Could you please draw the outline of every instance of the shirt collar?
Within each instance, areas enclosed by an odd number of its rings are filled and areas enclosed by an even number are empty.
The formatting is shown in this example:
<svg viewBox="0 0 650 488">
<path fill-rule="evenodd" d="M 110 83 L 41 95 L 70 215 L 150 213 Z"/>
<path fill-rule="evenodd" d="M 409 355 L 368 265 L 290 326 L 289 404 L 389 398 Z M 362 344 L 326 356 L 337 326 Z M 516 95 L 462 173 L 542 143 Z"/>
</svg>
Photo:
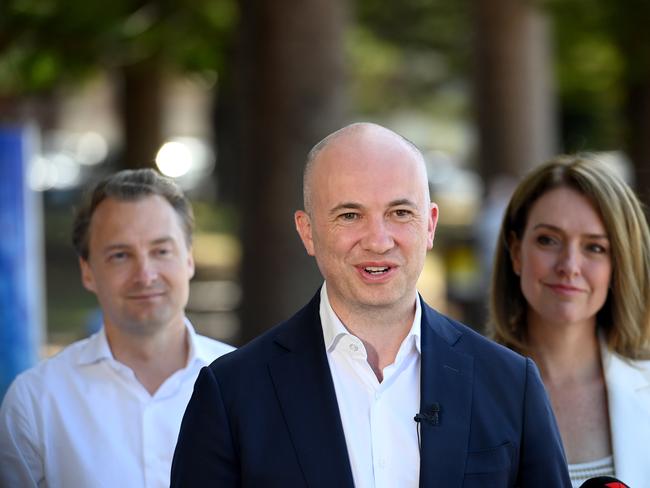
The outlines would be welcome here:
<svg viewBox="0 0 650 488">
<path fill-rule="evenodd" d="M 107 359 L 113 359 L 113 355 L 110 349 L 103 324 L 99 331 L 89 337 L 86 341 L 80 352 L 77 363 L 79 365 L 86 365 L 98 362 Z"/>
<path fill-rule="evenodd" d="M 320 302 L 319 313 L 322 326 L 325 345 L 327 352 L 333 351 L 342 337 L 346 335 L 354 335 L 349 332 L 333 310 L 328 298 L 326 282 L 324 282 L 320 292 Z M 421 353 L 421 317 L 422 313 L 419 295 L 416 300 L 416 308 L 412 325 L 410 330 L 402 344 L 413 341 L 418 353 Z"/>
<path fill-rule="evenodd" d="M 94 334 L 87 339 L 81 350 L 77 361 L 78 365 L 86 365 L 109 359 L 113 360 L 114 358 L 107 339 L 103 324 L 99 331 Z M 198 360 L 205 360 L 214 356 L 210 352 L 205 350 L 197 339 L 197 335 L 190 321 L 185 316 L 184 321 L 187 333 L 189 348 L 187 366 Z"/>
</svg>

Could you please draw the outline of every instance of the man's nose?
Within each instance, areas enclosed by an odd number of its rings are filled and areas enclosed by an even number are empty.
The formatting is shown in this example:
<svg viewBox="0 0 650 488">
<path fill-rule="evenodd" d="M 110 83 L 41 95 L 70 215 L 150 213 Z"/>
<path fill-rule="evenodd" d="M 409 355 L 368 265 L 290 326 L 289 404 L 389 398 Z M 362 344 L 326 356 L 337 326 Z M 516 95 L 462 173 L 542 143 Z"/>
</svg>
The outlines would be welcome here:
<svg viewBox="0 0 650 488">
<path fill-rule="evenodd" d="M 140 284 L 146 286 L 150 285 L 155 282 L 158 277 L 158 271 L 155 265 L 152 261 L 148 256 L 142 256 L 137 259 L 136 264 L 135 274 L 134 279 Z"/>
<path fill-rule="evenodd" d="M 362 242 L 364 248 L 367 250 L 377 254 L 382 254 L 391 249 L 394 245 L 394 239 L 389 225 L 383 217 L 370 218 L 369 216 L 366 222 L 365 230 Z"/>
</svg>

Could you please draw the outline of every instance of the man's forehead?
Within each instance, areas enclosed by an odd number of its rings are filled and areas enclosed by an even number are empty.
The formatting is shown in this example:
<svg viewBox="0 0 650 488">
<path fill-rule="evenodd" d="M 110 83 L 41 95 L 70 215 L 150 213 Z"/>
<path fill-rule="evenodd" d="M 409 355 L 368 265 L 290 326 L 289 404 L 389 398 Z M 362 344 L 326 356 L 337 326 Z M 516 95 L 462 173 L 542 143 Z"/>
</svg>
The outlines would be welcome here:
<svg viewBox="0 0 650 488">
<path fill-rule="evenodd" d="M 170 204 L 164 198 L 156 194 L 147 194 L 132 198 L 122 198 L 114 196 L 106 196 L 97 206 L 96 211 L 102 207 L 113 206 L 135 206 L 147 203 L 158 203 L 162 204 L 165 203 Z"/>
<path fill-rule="evenodd" d="M 149 215 L 155 213 L 159 218 L 166 215 L 171 215 L 176 213 L 170 203 L 164 198 L 158 195 L 153 194 L 131 199 L 124 199 L 111 196 L 107 197 L 98 204 L 94 211 L 91 219 L 91 223 L 99 221 L 112 220 L 116 223 L 123 222 L 125 224 Z"/>
<path fill-rule="evenodd" d="M 124 200 L 112 197 L 108 197 L 98 205 L 91 219 L 90 226 L 90 236 L 99 233 L 104 234 L 102 238 L 111 237 L 105 234 L 133 231 L 158 237 L 169 235 L 171 230 L 176 226 L 182 231 L 181 219 L 173 208 L 164 198 L 157 195 L 150 195 L 133 200 Z"/>
<path fill-rule="evenodd" d="M 417 155 L 404 147 L 386 147 L 374 146 L 344 147 L 335 147 L 323 154 L 314 167 L 313 178 L 317 183 L 313 186 L 316 192 L 321 185 L 361 184 L 369 178 L 378 179 L 383 177 L 395 179 L 406 178 L 415 183 L 427 181 L 426 170 L 424 163 Z"/>
</svg>

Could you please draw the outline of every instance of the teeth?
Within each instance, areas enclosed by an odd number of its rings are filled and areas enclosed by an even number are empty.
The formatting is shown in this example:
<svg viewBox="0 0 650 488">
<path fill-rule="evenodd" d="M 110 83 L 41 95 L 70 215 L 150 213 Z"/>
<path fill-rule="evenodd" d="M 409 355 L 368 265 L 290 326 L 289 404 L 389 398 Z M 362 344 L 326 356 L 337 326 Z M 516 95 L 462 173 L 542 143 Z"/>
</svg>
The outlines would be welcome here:
<svg viewBox="0 0 650 488">
<path fill-rule="evenodd" d="M 373 274 L 386 272 L 388 269 L 388 267 L 365 267 L 364 270 L 369 273 Z"/>
</svg>

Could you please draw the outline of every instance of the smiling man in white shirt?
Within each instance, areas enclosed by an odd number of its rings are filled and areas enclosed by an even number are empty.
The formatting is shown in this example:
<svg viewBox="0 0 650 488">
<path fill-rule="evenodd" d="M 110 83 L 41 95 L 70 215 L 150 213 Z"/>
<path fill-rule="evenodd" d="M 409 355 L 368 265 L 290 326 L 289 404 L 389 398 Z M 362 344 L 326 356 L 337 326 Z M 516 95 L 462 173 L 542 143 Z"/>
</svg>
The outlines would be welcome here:
<svg viewBox="0 0 650 488">
<path fill-rule="evenodd" d="M 148 488 L 168 486 L 171 460 L 182 417 L 200 368 L 233 348 L 225 344 L 197 334 L 184 313 L 194 266 L 191 250 L 193 219 L 191 205 L 177 185 L 151 169 L 118 172 L 97 184 L 74 221 L 73 242 L 79 258 L 83 285 L 96 295 L 103 314 L 103 328 L 91 337 L 72 344 L 58 354 L 18 376 L 6 394 L 0 410 L 0 487 L 93 487 Z"/>
</svg>

